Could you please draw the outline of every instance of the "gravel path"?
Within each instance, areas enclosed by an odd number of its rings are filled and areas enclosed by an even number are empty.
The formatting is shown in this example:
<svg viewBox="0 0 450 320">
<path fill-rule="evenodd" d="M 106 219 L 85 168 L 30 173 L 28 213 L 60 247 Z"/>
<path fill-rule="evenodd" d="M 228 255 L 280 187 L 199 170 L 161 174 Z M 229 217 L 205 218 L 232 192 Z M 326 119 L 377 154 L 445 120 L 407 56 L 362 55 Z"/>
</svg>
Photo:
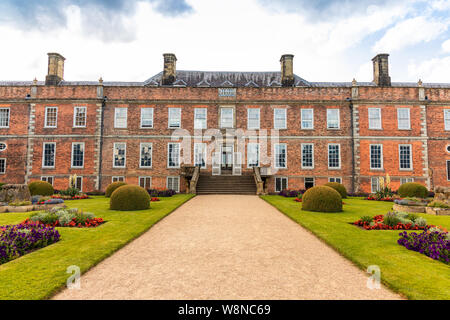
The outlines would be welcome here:
<svg viewBox="0 0 450 320">
<path fill-rule="evenodd" d="M 371 290 L 366 287 L 367 275 L 310 233 L 256 196 L 216 195 L 207 195 L 194 198 L 157 224 L 143 235 L 98 265 L 82 276 L 80 290 L 64 290 L 53 299 L 400 299 L 398 295 L 385 288 Z"/>
</svg>

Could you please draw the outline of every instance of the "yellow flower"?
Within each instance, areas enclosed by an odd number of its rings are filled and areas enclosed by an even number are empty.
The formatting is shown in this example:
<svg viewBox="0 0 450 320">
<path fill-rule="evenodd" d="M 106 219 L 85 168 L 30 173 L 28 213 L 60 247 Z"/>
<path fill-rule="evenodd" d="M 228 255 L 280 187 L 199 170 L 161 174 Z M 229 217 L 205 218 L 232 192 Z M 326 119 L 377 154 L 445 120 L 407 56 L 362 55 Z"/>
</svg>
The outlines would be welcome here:
<svg viewBox="0 0 450 320">
<path fill-rule="evenodd" d="M 383 177 L 380 177 L 379 180 L 379 185 L 381 190 L 383 190 L 385 187 L 385 182 Z"/>
</svg>

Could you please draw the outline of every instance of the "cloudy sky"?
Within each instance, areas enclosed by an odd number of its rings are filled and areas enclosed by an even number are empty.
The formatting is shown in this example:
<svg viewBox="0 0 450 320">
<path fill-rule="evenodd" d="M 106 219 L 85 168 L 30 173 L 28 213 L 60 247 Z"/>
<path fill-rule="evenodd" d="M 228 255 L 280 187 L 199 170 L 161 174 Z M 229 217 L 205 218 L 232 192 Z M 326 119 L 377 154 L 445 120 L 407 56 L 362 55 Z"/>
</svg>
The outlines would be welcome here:
<svg viewBox="0 0 450 320">
<path fill-rule="evenodd" d="M 2 43 L 0 54 L 0 80 L 44 80 L 47 69 L 47 52 L 58 52 L 66 57 L 65 80 L 97 80 L 101 75 L 105 81 L 143 81 L 162 70 L 162 53 L 173 52 L 178 56 L 177 68 L 185 70 L 252 71 L 279 71 L 279 57 L 286 52 L 294 54 L 294 73 L 310 81 L 368 81 L 372 80 L 371 57 L 381 52 L 390 54 L 390 72 L 393 81 L 416 81 L 420 78 L 425 82 L 450 82 L 450 0 L 260 0 L 20 0 L 0 0 L 0 36 Z"/>
</svg>

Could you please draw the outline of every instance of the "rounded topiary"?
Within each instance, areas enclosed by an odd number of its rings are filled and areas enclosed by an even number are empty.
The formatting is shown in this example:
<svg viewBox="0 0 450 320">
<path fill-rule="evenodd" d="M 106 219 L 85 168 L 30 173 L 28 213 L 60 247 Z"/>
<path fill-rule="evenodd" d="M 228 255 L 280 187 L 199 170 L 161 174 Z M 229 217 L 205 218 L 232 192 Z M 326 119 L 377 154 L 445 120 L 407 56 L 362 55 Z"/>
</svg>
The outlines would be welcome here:
<svg viewBox="0 0 450 320">
<path fill-rule="evenodd" d="M 150 204 L 151 198 L 147 191 L 143 188 L 139 186 L 135 185 L 125 185 L 116 189 L 112 194 L 110 200 L 110 209 L 122 211 L 127 211 L 142 210 L 150 208 Z"/>
<path fill-rule="evenodd" d="M 105 195 L 107 197 L 111 197 L 112 193 L 118 188 L 122 186 L 126 185 L 126 183 L 121 181 L 117 181 L 119 182 L 114 182 L 107 186 L 109 187 L 106 188 Z"/>
<path fill-rule="evenodd" d="M 54 194 L 54 190 L 52 185 L 50 183 L 43 181 L 33 181 L 28 185 L 31 196 L 37 195 L 46 196 L 50 196 Z"/>
<path fill-rule="evenodd" d="M 418 183 L 412 182 L 408 182 L 410 183 L 405 183 L 400 186 L 398 190 L 398 193 L 401 198 L 409 197 L 426 198 L 428 195 L 428 191 L 426 187 Z"/>
<path fill-rule="evenodd" d="M 326 186 L 317 186 L 309 189 L 303 194 L 302 201 L 302 210 L 310 211 L 327 212 L 342 212 L 342 198 L 340 194 L 334 189 L 330 187 Z"/>
<path fill-rule="evenodd" d="M 344 185 L 340 183 L 336 182 L 329 182 L 324 185 L 330 187 L 334 189 L 338 192 L 339 192 L 342 198 L 347 198 L 347 191 Z"/>
</svg>

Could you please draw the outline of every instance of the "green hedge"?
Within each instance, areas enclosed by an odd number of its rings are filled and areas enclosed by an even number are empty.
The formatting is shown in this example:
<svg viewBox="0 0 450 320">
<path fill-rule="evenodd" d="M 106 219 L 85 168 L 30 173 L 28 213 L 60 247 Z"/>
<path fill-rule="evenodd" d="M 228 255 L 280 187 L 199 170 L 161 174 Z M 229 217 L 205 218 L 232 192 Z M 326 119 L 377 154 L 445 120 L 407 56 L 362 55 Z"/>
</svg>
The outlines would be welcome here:
<svg viewBox="0 0 450 320">
<path fill-rule="evenodd" d="M 125 211 L 144 210 L 150 208 L 150 204 L 151 198 L 147 191 L 143 188 L 139 186 L 135 185 L 125 185 L 116 189 L 112 194 L 110 200 L 110 209 L 114 210 Z"/>
<path fill-rule="evenodd" d="M 334 189 L 330 187 L 326 186 L 317 186 L 309 189 L 305 192 L 302 198 L 302 210 L 310 211 L 325 212 L 342 212 L 342 198 L 340 194 Z"/>
<path fill-rule="evenodd" d="M 330 187 L 334 189 L 338 192 L 339 192 L 342 198 L 347 198 L 347 191 L 344 185 L 340 183 L 334 182 L 329 182 L 324 185 Z"/>
<path fill-rule="evenodd" d="M 28 185 L 30 192 L 31 196 L 37 195 L 46 196 L 50 196 L 54 194 L 54 190 L 52 185 L 50 183 L 43 181 L 33 181 Z"/>
<path fill-rule="evenodd" d="M 408 182 L 410 183 L 405 183 L 400 186 L 398 190 L 398 193 L 401 198 L 409 197 L 426 198 L 428 195 L 428 189 L 424 186 L 418 183 L 412 182 Z"/>
<path fill-rule="evenodd" d="M 106 188 L 105 195 L 107 197 L 111 197 L 112 193 L 118 188 L 127 184 L 125 182 L 117 181 L 119 182 L 114 182 L 107 186 L 109 187 Z"/>
</svg>

